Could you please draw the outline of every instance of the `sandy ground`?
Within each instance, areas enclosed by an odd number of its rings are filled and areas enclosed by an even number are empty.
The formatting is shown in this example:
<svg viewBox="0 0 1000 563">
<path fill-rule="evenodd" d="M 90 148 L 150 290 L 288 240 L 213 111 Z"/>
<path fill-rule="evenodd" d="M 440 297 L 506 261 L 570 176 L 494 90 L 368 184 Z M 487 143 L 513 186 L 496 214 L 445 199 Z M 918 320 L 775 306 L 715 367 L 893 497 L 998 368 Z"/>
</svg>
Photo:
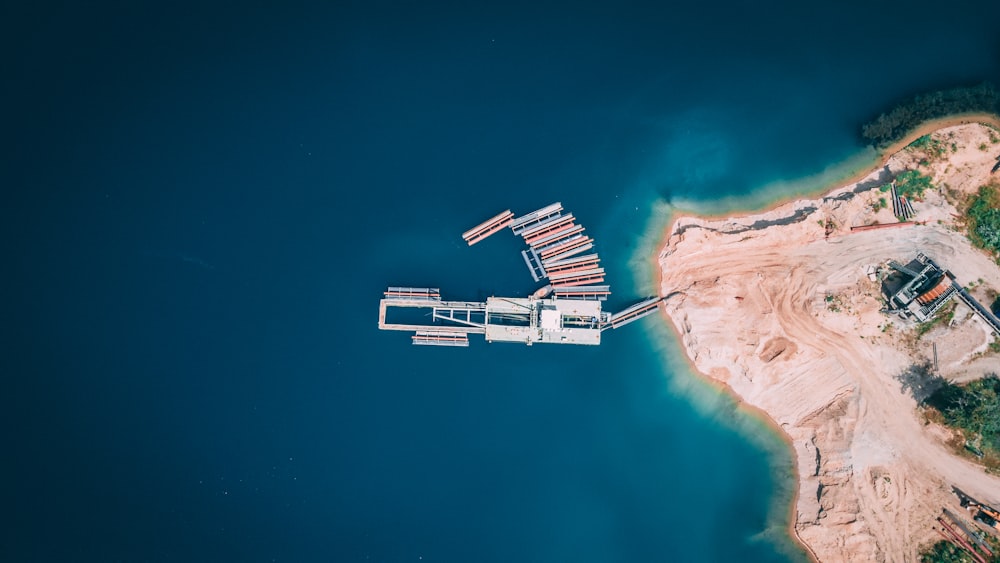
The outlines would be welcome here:
<svg viewBox="0 0 1000 563">
<path fill-rule="evenodd" d="M 869 175 L 815 199 L 794 201 L 755 215 L 718 219 L 680 217 L 674 221 L 659 256 L 667 314 L 680 336 L 689 357 L 700 372 L 728 386 L 742 400 L 765 411 L 788 436 L 795 451 L 799 480 L 794 526 L 797 536 L 822 561 L 917 561 L 919 550 L 938 539 L 935 519 L 944 507 L 958 507 L 952 484 L 991 504 L 1000 504 L 1000 478 L 948 450 L 949 430 L 924 421 L 911 394 L 903 392 L 896 376 L 910 366 L 931 358 L 936 344 L 941 375 L 964 382 L 1000 370 L 1000 360 L 986 349 L 994 337 L 965 306 L 957 307 L 952 326 L 937 327 L 916 341 L 912 323 L 880 313 L 879 284 L 868 279 L 867 269 L 893 259 L 905 263 L 922 252 L 953 272 L 961 284 L 975 283 L 983 299 L 988 288 L 1000 289 L 1000 267 L 971 245 L 954 223 L 956 210 L 945 195 L 948 190 L 970 193 L 989 181 L 1000 147 L 991 142 L 989 129 L 976 123 L 939 128 L 932 134 L 950 149 L 920 170 L 932 174 L 939 189 L 913 205 L 919 225 L 851 232 L 850 226 L 896 222 L 890 208 L 874 211 L 872 205 L 885 195 L 876 188 L 894 173 L 914 167 L 925 156 L 914 148 L 901 149 Z"/>
</svg>

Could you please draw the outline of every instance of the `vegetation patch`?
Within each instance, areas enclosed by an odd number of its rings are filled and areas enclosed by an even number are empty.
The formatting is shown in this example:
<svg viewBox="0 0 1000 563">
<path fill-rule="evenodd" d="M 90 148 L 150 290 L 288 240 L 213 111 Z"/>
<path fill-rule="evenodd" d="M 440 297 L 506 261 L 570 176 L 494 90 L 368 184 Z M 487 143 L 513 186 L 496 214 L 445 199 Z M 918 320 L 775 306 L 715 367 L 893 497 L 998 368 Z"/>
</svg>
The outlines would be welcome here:
<svg viewBox="0 0 1000 563">
<path fill-rule="evenodd" d="M 826 305 L 828 310 L 835 313 L 839 313 L 845 309 L 850 309 L 845 304 L 843 299 L 841 295 L 832 295 L 828 294 L 825 298 Z"/>
<path fill-rule="evenodd" d="M 965 212 L 967 235 L 974 244 L 995 254 L 1000 252 L 1000 185 L 993 184 L 980 187 L 977 194 L 971 197 L 966 206 Z"/>
<path fill-rule="evenodd" d="M 994 373 L 984 378 L 961 386 L 944 381 L 925 401 L 927 408 L 936 410 L 947 425 L 959 431 L 965 439 L 964 449 L 979 458 L 981 463 L 993 470 L 1000 470 L 1000 379 Z"/>
<path fill-rule="evenodd" d="M 1000 108 L 1000 94 L 989 82 L 976 86 L 937 91 L 913 97 L 902 102 L 889 112 L 882 114 L 862 127 L 862 136 L 877 148 L 884 148 L 901 139 L 910 131 L 928 120 L 961 113 L 980 112 L 997 113 Z"/>
<path fill-rule="evenodd" d="M 909 145 L 913 149 L 922 153 L 924 157 L 921 161 L 921 164 L 925 165 L 940 158 L 948 152 L 949 148 L 948 144 L 940 140 L 932 138 L 930 135 L 923 135 Z"/>
<path fill-rule="evenodd" d="M 921 553 L 920 558 L 921 563 L 975 563 L 975 561 L 969 553 L 950 542 L 945 540 L 940 540 Z M 984 539 L 990 544 L 995 554 L 1000 547 L 1000 543 L 987 534 Z M 995 557 L 991 558 L 987 558 L 987 561 L 995 562 L 1000 561 L 1000 558 Z"/>
<path fill-rule="evenodd" d="M 918 201 L 922 200 L 925 191 L 934 187 L 931 181 L 931 177 L 923 174 L 916 170 L 907 170 L 900 173 L 896 178 L 896 183 L 897 193 L 901 196 L 909 199 Z"/>
<path fill-rule="evenodd" d="M 888 203 L 886 197 L 880 197 L 877 199 L 873 199 L 868 202 L 872 211 L 876 213 L 882 209 L 888 208 Z"/>
</svg>

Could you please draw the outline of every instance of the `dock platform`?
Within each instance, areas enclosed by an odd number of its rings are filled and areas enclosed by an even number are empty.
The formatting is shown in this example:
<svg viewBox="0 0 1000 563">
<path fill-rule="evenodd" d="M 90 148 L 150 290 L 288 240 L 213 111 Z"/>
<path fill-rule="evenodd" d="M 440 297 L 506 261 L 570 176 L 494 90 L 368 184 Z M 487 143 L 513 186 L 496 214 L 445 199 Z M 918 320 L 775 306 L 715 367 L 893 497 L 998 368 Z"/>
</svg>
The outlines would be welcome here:
<svg viewBox="0 0 1000 563">
<path fill-rule="evenodd" d="M 602 311 L 602 303 L 610 293 L 607 285 L 595 286 L 555 287 L 551 298 L 519 298 L 489 297 L 486 302 L 444 301 L 440 300 L 384 298 L 380 301 L 379 330 L 385 330 L 413 332 L 413 345 L 467 347 L 469 334 L 483 334 L 487 342 L 517 342 L 529 345 L 540 343 L 599 345 L 601 332 L 622 327 L 655 312 L 662 301 L 662 297 L 650 297 L 615 314 Z M 427 324 L 392 323 L 387 320 L 389 311 L 396 308 L 424 310 L 421 318 L 430 318 Z"/>
<path fill-rule="evenodd" d="M 491 297 L 485 302 L 437 301 L 422 299 L 409 300 L 388 298 L 380 300 L 379 329 L 384 330 L 413 332 L 413 345 L 468 346 L 468 334 L 483 334 L 488 342 L 520 342 L 529 345 L 537 343 L 551 343 L 599 345 L 602 326 L 610 320 L 610 316 L 602 311 L 600 300 L 544 298 L 517 298 Z M 394 323 L 387 319 L 394 309 L 419 309 L 424 313 L 421 318 L 431 318 L 427 324 Z"/>
</svg>

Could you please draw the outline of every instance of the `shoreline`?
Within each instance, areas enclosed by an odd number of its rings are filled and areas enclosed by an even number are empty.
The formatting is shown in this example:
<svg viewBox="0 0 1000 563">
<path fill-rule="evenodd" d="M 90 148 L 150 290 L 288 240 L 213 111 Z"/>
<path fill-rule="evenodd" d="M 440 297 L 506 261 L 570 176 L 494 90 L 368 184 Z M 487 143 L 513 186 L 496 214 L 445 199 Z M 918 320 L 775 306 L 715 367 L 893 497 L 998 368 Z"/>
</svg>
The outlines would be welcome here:
<svg viewBox="0 0 1000 563">
<path fill-rule="evenodd" d="M 791 498 L 785 510 L 786 520 L 783 526 L 789 539 L 801 549 L 811 563 L 820 563 L 820 559 L 810 546 L 800 537 L 796 529 L 797 518 L 796 509 L 801 492 L 799 469 L 795 459 L 793 440 L 771 416 L 761 408 L 747 402 L 729 385 L 701 372 L 687 353 L 682 353 L 683 360 L 692 374 L 705 384 L 730 398 L 736 404 L 736 409 L 767 429 L 784 445 L 791 464 L 792 477 Z M 662 287 L 662 271 L 659 265 L 658 256 L 659 250 L 664 247 L 673 230 L 677 215 L 672 213 L 668 220 L 670 228 L 663 230 L 656 244 L 656 253 L 650 256 L 657 288 Z M 685 350 L 682 336 L 663 308 L 659 312 L 662 322 L 667 325 L 681 352 Z"/>
<path fill-rule="evenodd" d="M 891 158 L 920 137 L 949 127 L 974 123 L 980 123 L 1000 130 L 1000 116 L 988 113 L 968 113 L 954 115 L 925 121 L 910 131 L 900 140 L 879 151 L 874 164 L 865 167 L 845 177 L 836 179 L 805 193 L 792 193 L 781 195 L 761 206 L 748 206 L 719 213 L 694 213 L 672 205 L 664 222 L 667 226 L 659 232 L 653 253 L 647 257 L 655 273 L 651 276 L 659 295 L 663 297 L 663 270 L 660 265 L 660 254 L 676 230 L 678 220 L 683 216 L 694 217 L 708 221 L 744 217 L 766 213 L 795 201 L 823 196 L 832 191 L 857 183 L 886 165 Z M 732 398 L 737 408 L 773 432 L 785 446 L 792 464 L 792 495 L 786 511 L 787 517 L 786 527 L 788 537 L 812 562 L 819 563 L 819 557 L 812 547 L 806 543 L 797 530 L 798 519 L 797 508 L 802 487 L 799 468 L 793 439 L 766 410 L 746 401 L 727 383 L 716 379 L 698 369 L 694 361 L 687 352 L 682 335 L 665 309 L 660 311 L 661 319 L 669 326 L 690 370 L 698 379 Z"/>
<path fill-rule="evenodd" d="M 665 310 L 661 309 L 658 316 L 673 336 L 684 362 L 692 375 L 700 381 L 733 401 L 737 410 L 765 428 L 784 446 L 790 462 L 792 482 L 790 500 L 784 510 L 786 517 L 783 527 L 788 539 L 797 546 L 811 563 L 820 563 L 820 559 L 814 551 L 799 535 L 796 529 L 797 517 L 796 508 L 801 490 L 798 465 L 795 459 L 793 440 L 774 419 L 763 409 L 749 403 L 727 384 L 701 372 L 686 352 L 682 336 Z M 665 220 L 669 228 L 661 229 L 654 247 L 654 253 L 648 257 L 650 263 L 657 293 L 661 293 L 663 274 L 659 264 L 659 252 L 665 246 L 673 231 L 679 213 L 674 209 Z"/>
<path fill-rule="evenodd" d="M 794 444 L 792 439 L 770 415 L 761 408 L 751 404 L 737 394 L 735 390 L 727 384 L 717 380 L 699 371 L 692 360 L 685 353 L 684 358 L 692 373 L 713 388 L 731 398 L 734 402 L 738 411 L 742 411 L 747 416 L 773 433 L 787 449 L 790 453 L 794 452 Z M 800 494 L 799 477 L 799 469 L 795 460 L 794 455 L 790 455 L 793 483 L 791 499 L 786 511 L 788 523 L 784 526 L 789 537 L 804 553 L 812 563 L 820 563 L 819 558 L 809 545 L 803 541 L 796 529 L 796 508 Z M 676 327 L 670 320 L 666 312 L 660 311 L 663 320 L 670 325 L 672 331 L 678 342 L 682 342 L 682 338 Z"/>
<path fill-rule="evenodd" d="M 749 203 L 752 192 L 736 199 L 736 208 L 727 211 L 706 213 L 678 206 L 672 208 L 668 226 L 657 249 L 662 249 L 674 228 L 674 223 L 678 215 L 686 215 L 709 221 L 742 217 L 769 212 L 783 205 L 802 199 L 811 199 L 825 194 L 837 188 L 856 183 L 878 169 L 885 166 L 891 157 L 920 137 L 944 128 L 975 123 L 981 123 L 992 127 L 1000 131 L 1000 115 L 978 112 L 959 114 L 925 121 L 907 133 L 902 139 L 883 149 L 877 150 L 876 161 L 844 177 L 835 179 L 807 191 L 781 194 L 759 206 Z M 741 201 L 748 201 L 747 205 L 740 207 Z"/>
</svg>

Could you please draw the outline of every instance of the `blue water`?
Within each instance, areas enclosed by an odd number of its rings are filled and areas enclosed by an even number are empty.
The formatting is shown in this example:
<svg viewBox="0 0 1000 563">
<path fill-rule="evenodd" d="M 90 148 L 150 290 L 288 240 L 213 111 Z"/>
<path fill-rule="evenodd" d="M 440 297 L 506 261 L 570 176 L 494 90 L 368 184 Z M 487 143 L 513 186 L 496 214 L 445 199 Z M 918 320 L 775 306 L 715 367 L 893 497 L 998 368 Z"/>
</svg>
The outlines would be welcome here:
<svg viewBox="0 0 1000 563">
<path fill-rule="evenodd" d="M 501 235 L 468 249 L 458 235 L 469 226 L 507 207 L 522 212 L 561 200 L 597 239 L 620 307 L 651 289 L 642 258 L 657 201 L 712 201 L 811 175 L 862 152 L 858 125 L 893 101 L 918 90 L 1000 78 L 998 4 L 917 0 L 881 8 L 870 2 L 823 4 L 790 2 L 689 5 L 334 3 L 269 7 L 263 4 L 50 6 L 4 9 L 2 139 L 3 327 L 4 528 L 0 535 L 0 559 L 14 561 L 731 561 L 788 561 L 802 558 L 783 533 L 790 494 L 790 459 L 776 437 L 690 375 L 657 317 L 608 335 L 599 348 L 473 344 L 467 351 L 410 347 L 407 334 L 376 331 L 377 300 L 386 285 L 438 286 L 448 299 L 525 294 L 534 289 L 512 236 Z"/>
</svg>

